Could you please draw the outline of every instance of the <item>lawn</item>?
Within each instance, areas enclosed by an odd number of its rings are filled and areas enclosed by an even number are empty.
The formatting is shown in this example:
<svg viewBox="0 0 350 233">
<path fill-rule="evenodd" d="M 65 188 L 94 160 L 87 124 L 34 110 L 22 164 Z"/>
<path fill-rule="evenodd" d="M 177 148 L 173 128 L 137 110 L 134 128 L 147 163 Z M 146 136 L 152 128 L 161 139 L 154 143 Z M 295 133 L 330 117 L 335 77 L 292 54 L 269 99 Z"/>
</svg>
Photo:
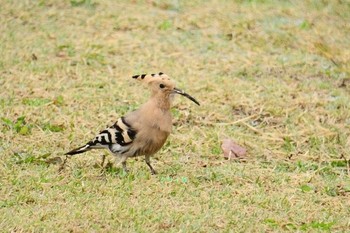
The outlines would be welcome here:
<svg viewBox="0 0 350 233">
<path fill-rule="evenodd" d="M 343 0 L 320 1 L 316 0 L 295 1 L 281 0 L 232 0 L 188 1 L 166 0 L 131 1 L 93 0 L 38 1 L 0 0 L 0 229 L 4 232 L 285 232 L 348 232 L 350 226 L 350 2 Z M 116 166 L 113 157 L 105 151 L 93 151 L 71 157 L 63 167 L 64 153 L 92 139 L 95 134 L 124 114 L 135 109 L 147 100 L 149 93 L 145 86 L 131 78 L 134 74 L 164 72 L 177 82 L 177 86 L 195 97 L 202 105 L 198 106 L 180 96 L 174 100 L 173 115 L 173 132 L 164 146 L 152 160 L 158 175 L 151 175 L 142 157 L 128 160 L 129 174 Z M 226 160 L 221 149 L 221 141 L 230 138 L 247 149 L 247 158 L 238 160 Z M 105 164 L 101 165 L 102 155 L 107 155 Z"/>
</svg>

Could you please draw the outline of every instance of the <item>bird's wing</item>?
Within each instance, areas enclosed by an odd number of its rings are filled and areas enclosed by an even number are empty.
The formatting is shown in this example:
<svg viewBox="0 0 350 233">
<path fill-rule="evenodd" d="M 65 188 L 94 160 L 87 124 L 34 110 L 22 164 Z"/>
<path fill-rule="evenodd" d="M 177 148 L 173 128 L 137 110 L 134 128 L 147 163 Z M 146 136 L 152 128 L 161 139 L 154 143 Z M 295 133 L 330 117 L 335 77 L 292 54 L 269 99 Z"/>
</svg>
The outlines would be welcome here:
<svg viewBox="0 0 350 233">
<path fill-rule="evenodd" d="M 124 117 L 120 117 L 115 124 L 107 128 L 99 133 L 93 140 L 88 143 L 91 148 L 108 148 L 114 153 L 124 153 L 129 150 L 130 147 L 137 134 L 136 130 L 132 128 L 132 126 L 128 123 L 126 121 Z"/>
</svg>

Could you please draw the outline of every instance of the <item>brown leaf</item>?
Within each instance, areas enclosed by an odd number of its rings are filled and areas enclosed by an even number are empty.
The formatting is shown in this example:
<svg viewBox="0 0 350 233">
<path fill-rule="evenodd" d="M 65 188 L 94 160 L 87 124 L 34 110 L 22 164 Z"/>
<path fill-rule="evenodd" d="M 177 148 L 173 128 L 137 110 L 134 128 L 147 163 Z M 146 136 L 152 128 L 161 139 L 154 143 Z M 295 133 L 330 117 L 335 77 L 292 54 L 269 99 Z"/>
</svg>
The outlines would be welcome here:
<svg viewBox="0 0 350 233">
<path fill-rule="evenodd" d="M 241 159 L 246 157 L 246 149 L 243 147 L 234 142 L 233 140 L 229 139 L 224 139 L 222 143 L 221 147 L 224 153 L 224 157 L 229 160 L 234 159 Z"/>
</svg>

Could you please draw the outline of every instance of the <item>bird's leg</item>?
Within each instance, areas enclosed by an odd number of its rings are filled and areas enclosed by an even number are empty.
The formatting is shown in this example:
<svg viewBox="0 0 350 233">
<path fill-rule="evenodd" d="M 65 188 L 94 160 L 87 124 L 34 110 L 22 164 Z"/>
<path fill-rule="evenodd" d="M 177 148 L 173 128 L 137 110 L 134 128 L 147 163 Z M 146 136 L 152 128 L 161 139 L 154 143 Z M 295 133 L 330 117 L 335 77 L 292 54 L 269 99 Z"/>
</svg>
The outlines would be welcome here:
<svg viewBox="0 0 350 233">
<path fill-rule="evenodd" d="M 103 168 L 106 156 L 107 155 L 103 154 L 101 156 L 102 159 L 100 167 L 101 166 Z"/>
<path fill-rule="evenodd" d="M 124 172 L 127 173 L 129 172 L 128 168 L 126 166 L 126 161 L 123 161 L 122 164 Z"/>
<path fill-rule="evenodd" d="M 151 165 L 150 160 L 150 155 L 146 155 L 145 157 L 145 161 L 149 168 L 150 168 L 152 176 L 153 175 L 157 174 L 157 173 Z"/>
<path fill-rule="evenodd" d="M 68 159 L 72 157 L 70 155 L 66 155 L 66 157 L 60 166 L 58 171 L 61 172 L 63 170 Z"/>
<path fill-rule="evenodd" d="M 128 173 L 129 171 L 126 166 L 126 161 L 128 157 L 126 156 L 122 156 L 117 164 L 117 166 L 120 166 L 121 163 L 124 171 L 124 172 Z"/>
</svg>

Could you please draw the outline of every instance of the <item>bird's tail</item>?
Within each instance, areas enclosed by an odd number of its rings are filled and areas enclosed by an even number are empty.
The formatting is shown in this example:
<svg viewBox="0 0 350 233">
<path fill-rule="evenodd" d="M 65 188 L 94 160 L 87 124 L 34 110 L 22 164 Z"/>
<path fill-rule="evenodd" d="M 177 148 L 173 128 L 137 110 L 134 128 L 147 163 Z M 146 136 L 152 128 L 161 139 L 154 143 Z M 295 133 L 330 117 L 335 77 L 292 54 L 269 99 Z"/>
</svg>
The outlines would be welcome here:
<svg viewBox="0 0 350 233">
<path fill-rule="evenodd" d="M 92 149 L 92 146 L 90 142 L 85 145 L 78 148 L 72 150 L 66 153 L 65 155 L 73 155 L 83 153 Z"/>
</svg>

